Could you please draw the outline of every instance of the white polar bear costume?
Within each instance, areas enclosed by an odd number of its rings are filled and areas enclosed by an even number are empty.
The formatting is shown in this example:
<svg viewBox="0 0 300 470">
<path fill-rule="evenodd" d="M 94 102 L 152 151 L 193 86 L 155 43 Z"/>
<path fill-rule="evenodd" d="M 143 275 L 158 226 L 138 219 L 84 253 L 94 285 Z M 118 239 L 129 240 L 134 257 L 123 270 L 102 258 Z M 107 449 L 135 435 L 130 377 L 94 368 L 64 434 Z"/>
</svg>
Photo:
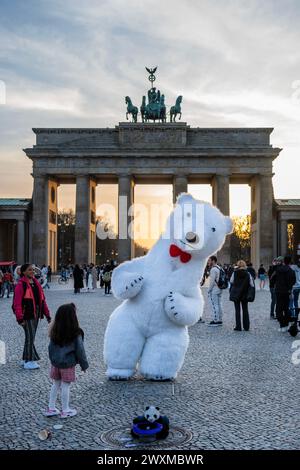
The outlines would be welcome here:
<svg viewBox="0 0 300 470">
<path fill-rule="evenodd" d="M 206 202 L 195 200 L 190 194 L 180 194 L 175 208 L 169 217 L 166 230 L 146 256 L 134 259 L 123 263 L 112 272 L 112 291 L 116 298 L 123 300 L 122 304 L 117 307 L 111 315 L 107 327 L 104 340 L 104 359 L 107 366 L 107 376 L 112 380 L 125 380 L 134 375 L 137 369 L 144 378 L 155 380 L 171 380 L 175 378 L 183 363 L 189 340 L 187 327 L 193 325 L 201 318 L 203 310 L 203 300 L 200 284 L 208 257 L 219 250 L 223 245 L 226 235 L 232 231 L 232 220 L 222 214 L 217 208 Z"/>
</svg>

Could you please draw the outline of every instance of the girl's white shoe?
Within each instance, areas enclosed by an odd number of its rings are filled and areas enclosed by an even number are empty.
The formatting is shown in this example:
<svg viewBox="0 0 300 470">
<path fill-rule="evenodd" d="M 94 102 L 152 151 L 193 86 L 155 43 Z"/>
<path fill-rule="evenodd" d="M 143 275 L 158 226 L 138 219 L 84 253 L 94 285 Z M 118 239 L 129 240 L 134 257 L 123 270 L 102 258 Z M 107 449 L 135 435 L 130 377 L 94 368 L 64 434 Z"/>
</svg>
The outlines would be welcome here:
<svg viewBox="0 0 300 470">
<path fill-rule="evenodd" d="M 67 411 L 62 411 L 60 416 L 62 419 L 75 416 L 76 414 L 77 416 L 77 410 L 75 409 L 70 409 Z"/>
<path fill-rule="evenodd" d="M 60 411 L 56 408 L 52 409 L 49 408 L 43 412 L 43 415 L 47 417 L 50 417 L 60 415 Z"/>
<path fill-rule="evenodd" d="M 24 369 L 29 370 L 38 369 L 40 368 L 39 364 L 35 361 L 29 361 L 24 363 Z"/>
</svg>

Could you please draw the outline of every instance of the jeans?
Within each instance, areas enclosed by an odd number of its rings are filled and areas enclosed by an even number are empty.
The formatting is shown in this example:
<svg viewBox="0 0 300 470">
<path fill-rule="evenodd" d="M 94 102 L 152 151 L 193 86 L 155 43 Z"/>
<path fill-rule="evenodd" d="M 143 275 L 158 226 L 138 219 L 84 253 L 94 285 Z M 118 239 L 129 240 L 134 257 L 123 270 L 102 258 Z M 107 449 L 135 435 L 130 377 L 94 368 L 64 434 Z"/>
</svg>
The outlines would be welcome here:
<svg viewBox="0 0 300 470">
<path fill-rule="evenodd" d="M 107 282 L 104 283 L 105 287 L 105 294 L 109 294 L 110 293 L 111 285 L 111 281 Z"/>
<path fill-rule="evenodd" d="M 290 298 L 290 294 L 288 293 L 281 293 L 277 292 L 276 295 L 276 316 L 281 328 L 283 327 L 287 327 L 289 323 L 290 319 L 290 312 L 289 308 Z"/>
<path fill-rule="evenodd" d="M 3 298 L 5 294 L 5 290 L 7 290 L 7 296 L 8 298 L 11 291 L 11 283 L 9 281 L 5 281 L 3 282 L 2 291 L 2 296 Z"/>
<path fill-rule="evenodd" d="M 208 293 L 208 298 L 210 301 L 213 317 L 213 321 L 218 322 L 218 321 L 222 321 L 222 313 L 223 315 L 221 304 L 221 299 L 222 291 L 216 292 L 213 291 Z"/>
<path fill-rule="evenodd" d="M 248 331 L 250 326 L 249 314 L 248 309 L 248 302 L 246 301 L 235 301 L 234 303 L 235 307 L 236 327 L 236 328 L 240 330 L 241 328 L 241 305 L 242 307 L 242 321 L 244 330 Z"/>
<path fill-rule="evenodd" d="M 276 297 L 275 288 L 273 287 L 274 288 L 270 288 L 271 298 L 271 307 L 270 316 L 273 317 L 274 317 L 274 313 L 276 304 Z"/>
<path fill-rule="evenodd" d="M 297 289 L 293 289 L 292 294 L 292 298 L 291 296 L 289 305 L 290 313 L 290 314 L 293 319 L 298 318 L 299 308 L 299 304 L 298 299 L 299 301 L 300 288 L 295 288 Z"/>
</svg>

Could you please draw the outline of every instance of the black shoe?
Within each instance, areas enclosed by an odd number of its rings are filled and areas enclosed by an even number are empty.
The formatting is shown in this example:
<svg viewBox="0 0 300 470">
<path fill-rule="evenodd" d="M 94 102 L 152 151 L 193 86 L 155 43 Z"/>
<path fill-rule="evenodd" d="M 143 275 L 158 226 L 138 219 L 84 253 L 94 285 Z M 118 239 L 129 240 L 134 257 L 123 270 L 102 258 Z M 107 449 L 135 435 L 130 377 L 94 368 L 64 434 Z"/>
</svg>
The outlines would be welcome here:
<svg viewBox="0 0 300 470">
<path fill-rule="evenodd" d="M 220 321 L 215 322 L 220 326 L 224 325 L 223 324 L 223 323 L 224 322 Z"/>
<path fill-rule="evenodd" d="M 198 322 L 199 323 L 205 323 L 205 322 L 201 317 Z"/>
<path fill-rule="evenodd" d="M 208 326 L 213 327 L 215 327 L 220 326 L 218 322 L 212 321 L 208 324 Z"/>
<path fill-rule="evenodd" d="M 242 331 L 241 328 L 239 328 L 235 327 L 234 330 L 235 331 Z"/>
</svg>

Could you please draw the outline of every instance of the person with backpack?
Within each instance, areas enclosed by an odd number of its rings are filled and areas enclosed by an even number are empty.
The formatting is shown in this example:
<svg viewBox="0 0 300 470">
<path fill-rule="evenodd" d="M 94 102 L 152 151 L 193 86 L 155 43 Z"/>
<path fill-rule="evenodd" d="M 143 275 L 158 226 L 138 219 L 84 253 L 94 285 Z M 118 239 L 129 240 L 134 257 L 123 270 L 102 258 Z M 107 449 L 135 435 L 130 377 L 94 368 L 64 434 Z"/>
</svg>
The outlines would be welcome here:
<svg viewBox="0 0 300 470">
<path fill-rule="evenodd" d="M 106 295 L 110 294 L 111 286 L 111 280 L 112 272 L 110 264 L 105 266 L 102 278 L 104 283 L 105 291 L 105 295 Z"/>
<path fill-rule="evenodd" d="M 40 358 L 36 350 L 34 343 L 37 329 L 39 321 L 45 317 L 49 324 L 51 320 L 49 308 L 48 308 L 43 290 L 40 284 L 34 275 L 34 267 L 30 264 L 25 264 L 21 266 L 20 273 L 20 278 L 15 288 L 12 308 L 16 316 L 17 322 L 23 327 L 25 335 L 25 341 L 23 353 L 23 366 L 25 370 L 37 369 L 40 367 L 37 362 Z"/>
<path fill-rule="evenodd" d="M 255 289 L 254 280 L 251 274 L 248 272 L 246 263 L 242 260 L 239 260 L 236 265 L 236 268 L 233 273 L 230 280 L 230 300 L 234 302 L 235 312 L 236 326 L 234 327 L 234 331 L 242 331 L 242 325 L 245 331 L 249 331 L 250 325 L 249 315 L 248 308 L 248 302 L 254 300 Z M 250 286 L 254 292 L 252 299 L 249 298 L 249 290 Z M 241 306 L 242 308 L 242 323 L 241 322 Z"/>
<path fill-rule="evenodd" d="M 222 295 L 223 289 L 227 288 L 228 285 L 225 270 L 217 264 L 217 256 L 211 256 L 208 261 L 208 265 L 210 269 L 209 277 L 208 298 L 210 302 L 212 313 L 212 320 L 209 324 L 210 327 L 221 326 L 223 325 L 222 318 L 223 314 L 221 302 Z"/>
</svg>

